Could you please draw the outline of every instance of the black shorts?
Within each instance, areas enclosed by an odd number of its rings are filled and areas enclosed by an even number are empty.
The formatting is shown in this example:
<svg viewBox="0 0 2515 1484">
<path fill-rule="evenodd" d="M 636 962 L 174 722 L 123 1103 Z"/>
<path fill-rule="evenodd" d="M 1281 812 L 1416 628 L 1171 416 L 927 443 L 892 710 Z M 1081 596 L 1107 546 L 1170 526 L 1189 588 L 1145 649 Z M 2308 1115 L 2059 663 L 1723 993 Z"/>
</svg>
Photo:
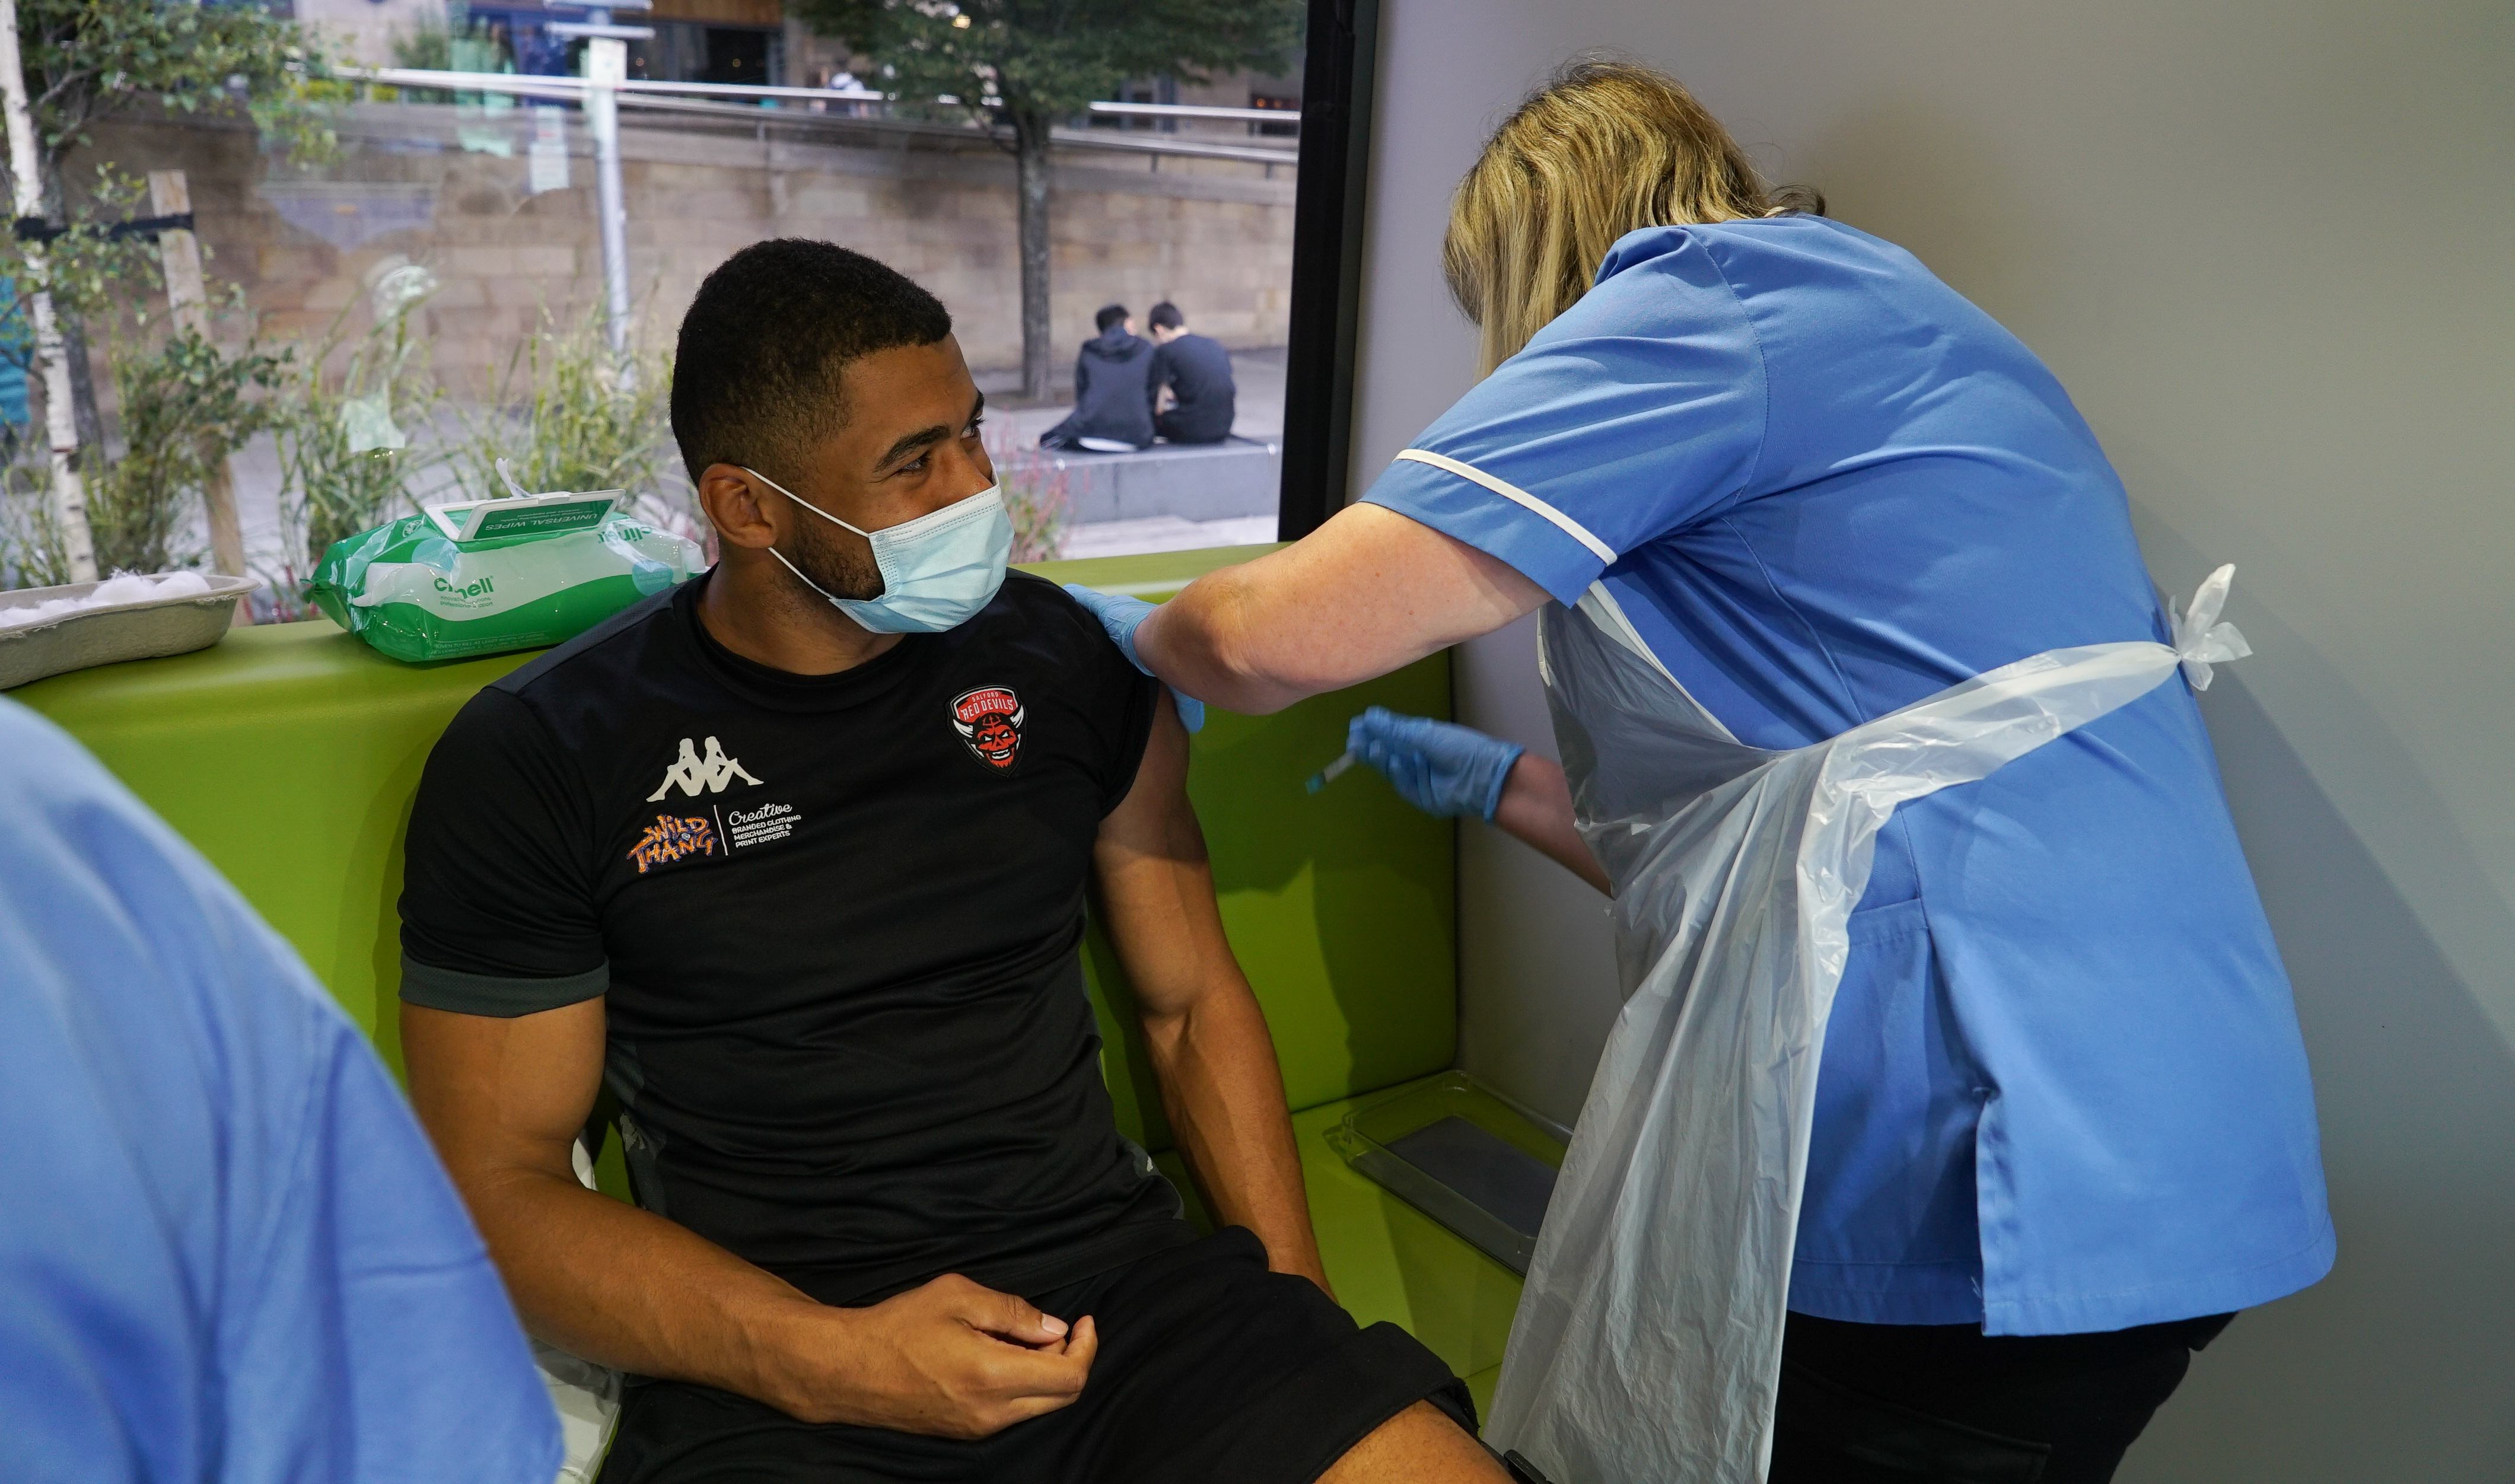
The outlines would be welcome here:
<svg viewBox="0 0 2515 1484">
<path fill-rule="evenodd" d="M 1978 1325 L 1896 1326 L 1836 1322 L 1792 1312 L 1788 1318 L 1769 1484 L 2105 1484 L 2157 1410 L 2180 1385 L 2195 1351 L 2208 1343 L 2234 1317 L 2221 1315 L 2103 1333 L 2025 1337 L 1985 1337 Z"/>
<path fill-rule="evenodd" d="M 1093 1315 L 1101 1343 L 1084 1391 L 1075 1403 L 972 1443 L 845 1424 L 808 1425 L 756 1401 L 705 1386 L 656 1381 L 632 1390 L 598 1484 L 889 1484 L 893 1481 L 980 1481 L 996 1484 L 1307 1484 L 1369 1433 L 1416 1401 L 1429 1400 L 1472 1431 L 1475 1418 L 1464 1385 L 1429 1351 L 1392 1323 L 1362 1329 L 1306 1280 L 1269 1273 L 1262 1245 L 1245 1229 L 1231 1228 L 1044 1295 L 1026 1296 L 1038 1308 L 1068 1321 Z"/>
</svg>

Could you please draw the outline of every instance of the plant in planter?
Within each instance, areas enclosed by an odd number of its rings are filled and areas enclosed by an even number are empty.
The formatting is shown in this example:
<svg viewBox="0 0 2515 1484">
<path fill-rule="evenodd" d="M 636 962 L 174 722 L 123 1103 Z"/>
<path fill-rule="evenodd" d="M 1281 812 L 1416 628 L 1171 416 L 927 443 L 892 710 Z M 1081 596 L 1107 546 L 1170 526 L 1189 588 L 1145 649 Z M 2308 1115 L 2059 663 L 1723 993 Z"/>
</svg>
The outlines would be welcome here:
<svg viewBox="0 0 2515 1484">
<path fill-rule="evenodd" d="M 375 277 L 367 293 L 368 323 L 352 335 L 347 325 L 358 305 L 347 307 L 294 370 L 285 392 L 291 410 L 277 430 L 282 480 L 280 507 L 285 553 L 279 573 L 269 574 L 282 618 L 306 617 L 295 596 L 299 578 L 311 570 L 329 545 L 401 513 L 412 481 L 445 460 L 442 451 L 414 445 L 406 426 L 427 430 L 444 397 L 431 371 L 430 344 L 416 312 L 437 286 L 426 268 L 404 263 Z"/>
<path fill-rule="evenodd" d="M 699 543 L 714 561 L 714 533 L 698 512 L 679 461 L 670 427 L 670 355 L 633 344 L 626 359 L 609 349 L 603 310 L 597 307 L 564 315 L 545 309 L 540 329 L 517 348 L 487 409 L 467 419 L 466 433 L 452 455 L 458 479 L 472 498 L 496 498 L 512 493 L 496 468 L 504 459 L 516 482 L 531 493 L 625 489 L 637 514 L 658 526 Z"/>
</svg>

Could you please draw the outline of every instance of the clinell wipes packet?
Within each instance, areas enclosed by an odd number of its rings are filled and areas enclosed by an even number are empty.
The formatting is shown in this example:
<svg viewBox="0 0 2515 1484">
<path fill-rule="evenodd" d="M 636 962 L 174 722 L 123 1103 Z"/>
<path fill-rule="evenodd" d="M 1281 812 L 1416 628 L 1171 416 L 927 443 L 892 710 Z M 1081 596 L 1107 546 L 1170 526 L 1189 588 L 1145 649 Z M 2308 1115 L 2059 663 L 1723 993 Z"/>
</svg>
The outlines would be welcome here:
<svg viewBox="0 0 2515 1484">
<path fill-rule="evenodd" d="M 305 597 L 345 629 L 389 656 L 407 662 L 447 660 L 551 645 L 572 638 L 635 602 L 686 580 L 703 565 L 703 553 L 695 543 L 620 513 L 577 528 L 461 541 L 451 540 L 430 515 L 409 515 L 344 539 L 328 549 L 305 587 Z"/>
</svg>

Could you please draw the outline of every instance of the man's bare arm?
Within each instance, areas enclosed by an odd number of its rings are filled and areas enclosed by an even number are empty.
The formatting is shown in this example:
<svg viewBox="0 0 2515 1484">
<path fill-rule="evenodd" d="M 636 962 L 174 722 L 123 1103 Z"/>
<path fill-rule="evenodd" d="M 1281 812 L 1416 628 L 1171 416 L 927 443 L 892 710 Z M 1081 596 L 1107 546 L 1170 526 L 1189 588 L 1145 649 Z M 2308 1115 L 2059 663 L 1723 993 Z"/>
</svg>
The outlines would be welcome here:
<svg viewBox="0 0 2515 1484">
<path fill-rule="evenodd" d="M 1145 755 L 1127 800 L 1102 823 L 1095 848 L 1095 867 L 1107 931 L 1134 987 L 1166 1113 L 1212 1215 L 1219 1223 L 1245 1225 L 1265 1243 L 1273 1270 L 1305 1276 L 1328 1289 L 1310 1220 L 1277 1059 L 1262 1012 L 1224 937 L 1203 837 L 1185 790 L 1189 743 L 1165 689 Z"/>
<path fill-rule="evenodd" d="M 866 1309 L 827 1307 L 781 1280 L 672 1222 L 582 1187 L 571 1171 L 570 1150 L 596 1100 L 604 1048 L 604 1007 L 600 999 L 511 1019 L 401 1007 L 401 1027 L 413 1101 L 483 1235 L 528 1330 L 570 1351 L 628 1372 L 706 1383 L 762 1400 L 806 1422 L 841 1422 L 972 1438 L 1068 1404 L 1079 1394 L 1097 1345 L 1091 1319 L 1067 1327 L 1017 1298 L 948 1276 Z"/>
</svg>

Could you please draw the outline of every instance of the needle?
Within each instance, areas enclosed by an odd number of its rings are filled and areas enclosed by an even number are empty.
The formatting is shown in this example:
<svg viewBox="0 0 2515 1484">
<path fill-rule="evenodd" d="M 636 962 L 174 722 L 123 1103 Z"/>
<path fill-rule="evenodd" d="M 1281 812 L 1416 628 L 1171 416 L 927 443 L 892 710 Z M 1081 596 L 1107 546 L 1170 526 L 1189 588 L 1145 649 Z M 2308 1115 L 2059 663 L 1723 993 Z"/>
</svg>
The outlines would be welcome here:
<svg viewBox="0 0 2515 1484">
<path fill-rule="evenodd" d="M 1357 760 L 1354 752 L 1347 750 L 1307 779 L 1305 787 L 1308 793 L 1315 794 L 1354 764 Z"/>
</svg>

